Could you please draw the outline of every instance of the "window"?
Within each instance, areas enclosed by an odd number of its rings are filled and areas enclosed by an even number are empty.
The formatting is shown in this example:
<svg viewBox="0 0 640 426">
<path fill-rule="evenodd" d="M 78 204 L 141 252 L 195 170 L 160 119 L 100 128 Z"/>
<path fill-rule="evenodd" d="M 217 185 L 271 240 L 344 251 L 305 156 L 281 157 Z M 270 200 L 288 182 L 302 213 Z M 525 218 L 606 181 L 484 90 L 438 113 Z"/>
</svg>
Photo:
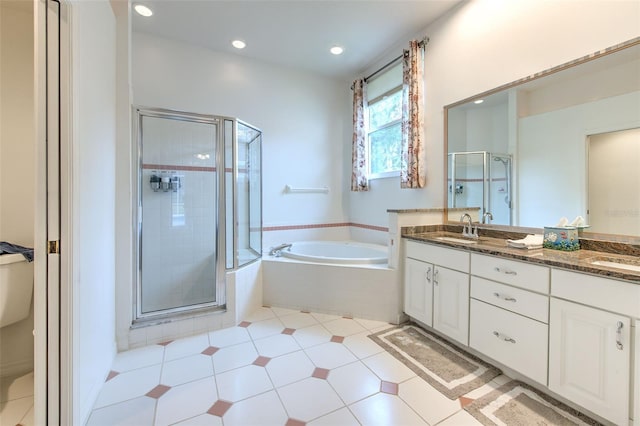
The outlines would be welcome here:
<svg viewBox="0 0 640 426">
<path fill-rule="evenodd" d="M 401 136 L 402 100 L 402 64 L 397 64 L 374 80 L 369 82 L 367 87 L 368 105 L 368 122 L 367 135 L 369 168 L 368 177 L 370 179 L 398 176 L 401 166 Z"/>
</svg>

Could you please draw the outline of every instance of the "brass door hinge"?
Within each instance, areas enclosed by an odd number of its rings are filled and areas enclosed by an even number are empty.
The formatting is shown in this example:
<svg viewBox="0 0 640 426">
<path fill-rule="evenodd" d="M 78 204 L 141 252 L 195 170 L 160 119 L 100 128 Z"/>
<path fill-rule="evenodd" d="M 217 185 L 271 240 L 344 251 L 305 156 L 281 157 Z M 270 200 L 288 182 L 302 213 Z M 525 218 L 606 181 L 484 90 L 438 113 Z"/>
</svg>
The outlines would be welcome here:
<svg viewBox="0 0 640 426">
<path fill-rule="evenodd" d="M 48 254 L 59 254 L 60 252 L 60 241 L 58 240 L 54 241 L 48 241 Z"/>
</svg>

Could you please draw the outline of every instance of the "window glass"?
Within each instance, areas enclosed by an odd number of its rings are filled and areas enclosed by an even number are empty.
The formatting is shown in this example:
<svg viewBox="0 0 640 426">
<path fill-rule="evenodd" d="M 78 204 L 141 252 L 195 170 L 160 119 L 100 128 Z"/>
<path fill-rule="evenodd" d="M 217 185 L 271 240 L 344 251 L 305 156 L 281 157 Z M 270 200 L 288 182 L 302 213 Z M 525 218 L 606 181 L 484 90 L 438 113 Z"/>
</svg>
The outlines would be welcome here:
<svg viewBox="0 0 640 426">
<path fill-rule="evenodd" d="M 386 96 L 374 103 L 369 105 L 369 124 L 371 132 L 391 122 L 401 119 L 402 110 L 401 106 L 402 91 L 400 89 L 394 93 Z"/>
<path fill-rule="evenodd" d="M 397 85 L 369 103 L 368 108 L 368 149 L 369 179 L 394 176 L 398 174 L 400 169 L 401 149 L 402 90 L 401 85 Z"/>
<path fill-rule="evenodd" d="M 380 129 L 369 134 L 370 172 L 374 176 L 382 173 L 395 172 L 400 171 L 401 148 L 401 123 L 397 124 Z"/>
</svg>

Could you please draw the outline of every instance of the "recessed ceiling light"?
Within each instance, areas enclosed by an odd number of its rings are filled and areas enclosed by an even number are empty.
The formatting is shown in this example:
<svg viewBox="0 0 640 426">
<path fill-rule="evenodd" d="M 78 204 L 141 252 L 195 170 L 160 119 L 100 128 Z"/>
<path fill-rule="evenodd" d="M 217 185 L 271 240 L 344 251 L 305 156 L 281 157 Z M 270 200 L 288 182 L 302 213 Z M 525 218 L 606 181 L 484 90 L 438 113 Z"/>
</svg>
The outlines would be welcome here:
<svg viewBox="0 0 640 426">
<path fill-rule="evenodd" d="M 141 4 L 138 4 L 134 6 L 134 10 L 140 15 L 145 17 L 149 17 L 153 15 L 153 13 L 151 9 Z"/>
<path fill-rule="evenodd" d="M 242 49 L 246 47 L 246 43 L 244 41 L 240 40 L 233 40 L 232 43 L 233 47 L 237 48 L 238 49 Z"/>
<path fill-rule="evenodd" d="M 480 104 L 484 102 L 484 100 L 482 99 L 477 99 L 479 100 L 475 100 L 474 103 L 475 104 Z"/>
<path fill-rule="evenodd" d="M 345 49 L 339 46 L 334 46 L 330 48 L 330 52 L 335 55 L 339 55 L 343 53 Z"/>
</svg>

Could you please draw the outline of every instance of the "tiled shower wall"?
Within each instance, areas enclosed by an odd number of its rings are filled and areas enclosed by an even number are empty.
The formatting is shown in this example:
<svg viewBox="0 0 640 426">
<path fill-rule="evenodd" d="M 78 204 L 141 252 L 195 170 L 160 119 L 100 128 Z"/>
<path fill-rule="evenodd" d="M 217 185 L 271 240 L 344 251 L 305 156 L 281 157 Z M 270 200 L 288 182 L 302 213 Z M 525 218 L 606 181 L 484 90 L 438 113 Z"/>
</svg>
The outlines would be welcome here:
<svg viewBox="0 0 640 426">
<path fill-rule="evenodd" d="M 142 200 L 142 244 L 141 249 L 142 313 L 175 307 L 214 301 L 216 297 L 215 277 L 217 185 L 215 166 L 215 147 L 216 130 L 215 125 L 145 117 L 143 124 L 143 163 L 141 192 Z M 160 175 L 180 176 L 180 186 L 177 191 L 153 191 L 149 182 L 154 171 Z"/>
</svg>

